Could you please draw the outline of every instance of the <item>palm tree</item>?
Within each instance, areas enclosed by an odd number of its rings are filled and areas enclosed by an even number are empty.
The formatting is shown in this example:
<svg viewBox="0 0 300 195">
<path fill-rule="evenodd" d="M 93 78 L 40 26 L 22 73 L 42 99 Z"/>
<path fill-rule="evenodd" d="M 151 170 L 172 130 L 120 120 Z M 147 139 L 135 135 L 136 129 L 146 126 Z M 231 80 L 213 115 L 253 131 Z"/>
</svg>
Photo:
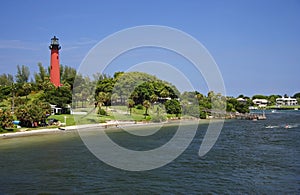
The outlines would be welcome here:
<svg viewBox="0 0 300 195">
<path fill-rule="evenodd" d="M 150 97 L 150 102 L 151 100 L 152 105 L 158 100 L 158 96 L 156 94 L 152 94 Z"/>
<path fill-rule="evenodd" d="M 24 83 L 23 86 L 23 88 L 25 92 L 26 98 L 26 103 L 27 101 L 28 94 L 31 92 L 32 87 L 30 83 Z"/>
<path fill-rule="evenodd" d="M 97 97 L 96 100 L 99 107 L 101 110 L 101 107 L 104 103 L 106 107 L 106 111 L 107 113 L 108 102 L 109 102 L 111 97 L 110 93 L 103 92 L 99 92 Z"/>
<path fill-rule="evenodd" d="M 144 116 L 145 114 L 145 119 L 148 114 L 148 109 L 149 109 L 151 105 L 149 100 L 145 100 L 143 103 L 143 105 L 146 109 L 145 112 Z"/>
<path fill-rule="evenodd" d="M 132 99 L 128 99 L 127 103 L 128 109 L 129 107 L 130 114 L 131 116 L 132 110 L 133 106 L 134 108 L 135 103 Z"/>
<path fill-rule="evenodd" d="M 96 98 L 97 105 L 99 108 L 100 110 L 104 102 L 105 96 L 105 92 L 99 92 Z"/>
<path fill-rule="evenodd" d="M 160 93 L 160 96 L 163 98 L 165 98 L 169 97 L 169 93 L 170 94 L 168 90 L 164 88 Z"/>
</svg>

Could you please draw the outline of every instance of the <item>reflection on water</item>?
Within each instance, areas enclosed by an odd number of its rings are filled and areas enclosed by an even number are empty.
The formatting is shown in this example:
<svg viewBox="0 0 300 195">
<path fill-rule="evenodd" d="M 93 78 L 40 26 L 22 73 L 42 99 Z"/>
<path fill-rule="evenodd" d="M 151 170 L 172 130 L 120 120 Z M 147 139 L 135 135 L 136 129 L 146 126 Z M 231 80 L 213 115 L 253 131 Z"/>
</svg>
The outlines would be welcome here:
<svg viewBox="0 0 300 195">
<path fill-rule="evenodd" d="M 6 194 L 25 193 L 29 194 L 46 193 L 75 194 L 92 193 L 125 193 L 129 194 L 138 193 L 192 193 L 197 194 L 201 193 L 232 194 L 269 194 L 275 192 L 281 194 L 300 194 L 300 167 L 299 153 L 300 143 L 300 112 L 296 111 L 283 112 L 278 113 L 267 113 L 268 120 L 261 121 L 235 120 L 227 121 L 215 146 L 204 158 L 199 158 L 197 154 L 207 125 L 200 125 L 196 136 L 187 150 L 173 162 L 156 170 L 140 172 L 128 172 L 111 167 L 101 162 L 87 150 L 76 132 L 68 132 L 56 134 L 24 137 L 9 139 L 0 139 L 0 175 L 1 181 L 0 194 Z M 115 131 L 110 134 L 114 140 L 121 141 L 123 145 L 133 148 L 135 143 L 139 148 L 144 144 L 146 149 L 152 140 L 142 141 L 138 139 L 133 140 L 123 132 Z M 172 128 L 168 127 L 162 132 L 153 137 L 155 145 L 160 145 L 167 141 L 174 132 Z M 292 128 L 284 128 L 288 124 Z"/>
</svg>

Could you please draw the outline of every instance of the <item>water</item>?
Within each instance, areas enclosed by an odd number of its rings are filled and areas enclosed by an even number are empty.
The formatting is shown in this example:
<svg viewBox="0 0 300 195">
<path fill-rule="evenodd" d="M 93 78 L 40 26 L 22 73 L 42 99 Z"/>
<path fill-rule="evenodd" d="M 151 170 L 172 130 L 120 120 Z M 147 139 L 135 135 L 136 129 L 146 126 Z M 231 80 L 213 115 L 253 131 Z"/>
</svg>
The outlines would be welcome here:
<svg viewBox="0 0 300 195">
<path fill-rule="evenodd" d="M 19 193 L 32 194 L 46 193 L 51 194 L 108 194 L 112 193 L 121 194 L 181 194 L 280 194 L 300 194 L 300 160 L 299 156 L 300 140 L 300 111 L 280 111 L 276 113 L 266 113 L 268 118 L 266 121 L 227 120 L 216 144 L 204 158 L 199 158 L 197 154 L 207 125 L 200 125 L 196 136 L 191 144 L 185 152 L 173 162 L 163 167 L 150 171 L 132 172 L 116 169 L 100 161 L 87 150 L 76 132 L 34 136 L 0 140 L 0 194 L 15 194 Z M 137 139 L 133 141 L 130 137 L 119 131 L 114 131 L 109 135 L 116 141 L 121 140 L 123 144 L 133 148 L 135 143 L 140 146 L 145 142 L 148 148 L 151 142 Z M 158 133 L 153 146 L 161 145 L 173 135 L 175 128 L 168 127 L 162 132 Z M 287 124 L 290 128 L 285 128 Z"/>
</svg>

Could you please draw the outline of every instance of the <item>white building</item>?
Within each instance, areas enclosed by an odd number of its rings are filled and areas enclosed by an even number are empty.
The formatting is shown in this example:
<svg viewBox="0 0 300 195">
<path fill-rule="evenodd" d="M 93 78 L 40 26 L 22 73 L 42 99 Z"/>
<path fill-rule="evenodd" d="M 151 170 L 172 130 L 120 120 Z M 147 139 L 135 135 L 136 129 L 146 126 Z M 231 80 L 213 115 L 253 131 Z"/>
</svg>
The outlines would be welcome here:
<svg viewBox="0 0 300 195">
<path fill-rule="evenodd" d="M 245 103 L 246 105 L 247 101 L 247 100 L 243 98 L 237 98 L 237 101 L 241 103 Z"/>
<path fill-rule="evenodd" d="M 294 105 L 298 105 L 297 99 L 295 98 L 288 97 L 286 98 L 287 97 L 283 97 L 281 98 L 277 98 L 276 101 L 276 105 L 280 106 L 283 105 L 291 106 Z"/>
<path fill-rule="evenodd" d="M 60 108 L 55 105 L 50 104 L 51 108 L 51 115 L 60 114 L 61 114 L 62 108 Z"/>
<path fill-rule="evenodd" d="M 268 100 L 266 99 L 255 99 L 252 101 L 256 106 L 261 107 L 266 107 L 268 103 Z"/>
</svg>

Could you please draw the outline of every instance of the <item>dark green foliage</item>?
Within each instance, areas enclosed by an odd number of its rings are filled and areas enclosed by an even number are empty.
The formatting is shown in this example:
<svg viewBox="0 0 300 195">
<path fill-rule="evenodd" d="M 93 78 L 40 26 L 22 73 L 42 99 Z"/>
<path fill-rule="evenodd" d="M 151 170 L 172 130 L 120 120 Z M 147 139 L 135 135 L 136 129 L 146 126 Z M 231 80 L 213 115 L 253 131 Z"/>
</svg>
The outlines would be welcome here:
<svg viewBox="0 0 300 195">
<path fill-rule="evenodd" d="M 167 100 L 164 105 L 167 113 L 170 114 L 176 114 L 176 116 L 180 116 L 178 115 L 181 114 L 181 107 L 179 101 L 175 99 L 170 99 L 172 100 Z"/>
<path fill-rule="evenodd" d="M 300 98 L 300 92 L 296 93 L 293 95 L 293 98 Z"/>
<path fill-rule="evenodd" d="M 147 100 L 153 103 L 158 100 L 159 97 L 164 97 L 177 98 L 179 93 L 177 89 L 169 83 L 162 81 L 151 75 L 145 73 L 137 72 L 131 72 L 127 73 L 121 72 L 116 72 L 113 78 L 105 76 L 100 78 L 97 84 L 95 95 L 95 97 L 101 92 L 110 93 L 113 100 L 116 104 L 126 105 L 127 99 L 131 99 L 137 104 L 143 104 L 144 101 Z"/>
<path fill-rule="evenodd" d="M 20 122 L 20 125 L 26 127 L 32 127 L 41 123 L 45 122 L 46 118 L 50 115 L 51 111 L 51 108 L 49 103 L 38 100 L 36 100 L 29 104 L 26 104 L 19 106 L 15 112 L 15 114 L 17 118 Z"/>
<path fill-rule="evenodd" d="M 46 70 L 43 66 L 42 63 L 38 63 L 39 71 L 38 73 L 34 73 L 34 77 L 35 81 L 36 84 L 40 84 L 46 81 L 46 78 L 50 77 L 49 76 L 49 75 Z"/>
<path fill-rule="evenodd" d="M 139 103 L 136 107 L 136 109 L 143 110 L 144 107 L 140 104 Z"/>
<path fill-rule="evenodd" d="M 0 101 L 4 100 L 5 99 L 9 96 L 11 96 L 11 86 L 0 86 Z"/>
<path fill-rule="evenodd" d="M 243 98 L 247 100 L 246 102 L 239 102 L 236 98 L 232 97 L 229 98 L 227 98 L 227 105 L 226 110 L 227 112 L 231 112 L 248 113 L 249 111 L 249 107 L 251 104 L 251 100 L 249 99 Z"/>
<path fill-rule="evenodd" d="M 41 98 L 44 101 L 62 108 L 65 107 L 66 107 L 66 105 L 71 103 L 72 101 L 72 94 L 70 88 L 71 87 L 65 86 L 60 86 L 62 87 L 54 88 L 50 90 L 45 91 Z"/>
<path fill-rule="evenodd" d="M 0 109 L 0 129 L 11 128 L 13 127 L 13 117 L 9 109 L 8 111 L 7 109 L 5 110 Z"/>
<path fill-rule="evenodd" d="M 113 87 L 114 89 L 115 80 L 112 78 L 105 78 L 103 79 L 98 81 L 98 83 L 96 89 L 95 94 L 100 94 L 98 93 L 103 92 L 112 93 Z"/>
<path fill-rule="evenodd" d="M 298 102 L 299 105 L 300 101 L 300 92 L 296 93 L 293 95 L 293 98 L 296 98 Z"/>
<path fill-rule="evenodd" d="M 75 78 L 78 79 L 77 77 L 80 77 L 80 75 L 77 75 L 76 71 L 77 70 L 71 67 L 61 65 L 60 67 L 61 83 L 65 85 L 65 84 L 69 84 L 67 85 L 70 86 L 71 90 L 73 89 L 73 85 L 74 85 Z"/>
<path fill-rule="evenodd" d="M 141 104 L 146 100 L 153 102 L 155 98 L 157 100 L 160 98 L 173 98 L 171 99 L 178 98 L 178 97 L 176 93 L 177 90 L 175 90 L 171 87 L 169 86 L 164 82 L 159 80 L 157 81 L 148 81 L 143 83 L 135 88 L 130 98 L 134 100 L 136 104 Z"/>
<path fill-rule="evenodd" d="M 202 119 L 206 119 L 207 117 L 207 113 L 205 111 L 201 110 L 199 114 L 199 118 Z"/>
<path fill-rule="evenodd" d="M 0 75 L 0 86 L 10 86 L 12 85 L 14 81 L 13 80 L 13 75 L 9 74 L 6 74 L 4 73 Z"/>
<path fill-rule="evenodd" d="M 104 109 L 100 108 L 99 107 L 98 112 L 97 114 L 101 116 L 102 115 L 103 116 L 107 115 L 107 113 Z"/>
</svg>

